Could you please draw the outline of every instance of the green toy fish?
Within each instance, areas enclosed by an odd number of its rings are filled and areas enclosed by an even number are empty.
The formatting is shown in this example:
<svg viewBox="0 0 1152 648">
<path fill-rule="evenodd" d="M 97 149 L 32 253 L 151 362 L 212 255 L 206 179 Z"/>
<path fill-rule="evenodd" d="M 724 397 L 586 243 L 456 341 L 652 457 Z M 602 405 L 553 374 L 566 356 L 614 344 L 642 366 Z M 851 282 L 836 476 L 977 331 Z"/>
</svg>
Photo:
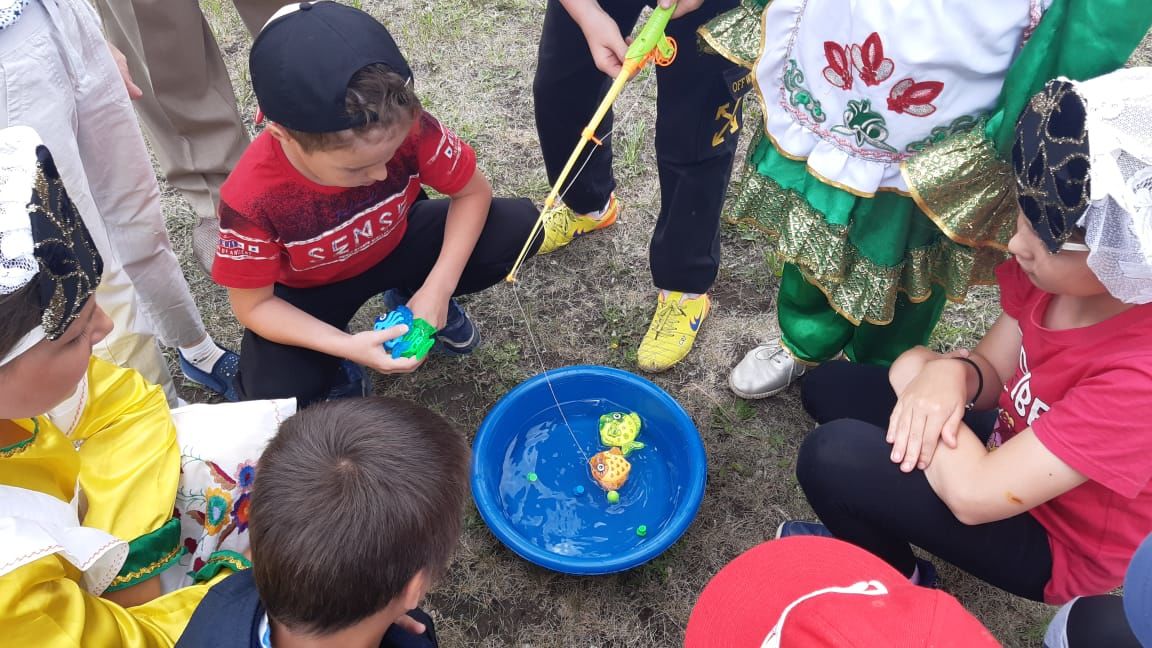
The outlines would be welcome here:
<svg viewBox="0 0 1152 648">
<path fill-rule="evenodd" d="M 641 419 L 637 413 L 630 413 L 612 412 L 601 416 L 599 423 L 600 438 L 603 445 L 611 447 L 619 447 L 623 455 L 628 455 L 631 451 L 644 448 L 645 444 L 636 441 L 641 429 Z"/>
</svg>

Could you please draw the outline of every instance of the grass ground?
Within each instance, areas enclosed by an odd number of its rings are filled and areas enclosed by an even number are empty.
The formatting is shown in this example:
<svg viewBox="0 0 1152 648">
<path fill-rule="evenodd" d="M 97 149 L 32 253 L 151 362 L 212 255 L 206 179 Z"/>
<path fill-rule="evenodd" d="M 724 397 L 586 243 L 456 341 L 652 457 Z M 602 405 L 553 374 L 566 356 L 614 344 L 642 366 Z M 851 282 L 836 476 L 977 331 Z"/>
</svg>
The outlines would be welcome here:
<svg viewBox="0 0 1152 648">
<path fill-rule="evenodd" d="M 748 348 L 773 334 L 776 277 L 767 267 L 761 245 L 733 226 L 724 230 L 724 260 L 714 293 L 715 308 L 689 358 L 671 371 L 654 377 L 694 417 L 709 454 L 709 486 L 695 523 L 677 544 L 653 562 L 624 574 L 591 578 L 569 577 L 534 567 L 509 552 L 490 534 L 475 510 L 469 509 L 460 550 L 448 577 L 428 599 L 445 646 L 679 646 L 691 607 L 708 578 L 739 553 L 769 538 L 781 520 L 814 517 L 795 483 L 793 463 L 799 443 L 811 426 L 794 389 L 768 401 L 748 402 L 735 398 L 726 387 L 726 374 Z M 517 290 L 542 345 L 542 359 L 530 348 L 512 288 L 502 285 L 464 302 L 484 331 L 485 343 L 473 356 L 460 360 L 435 357 L 413 376 L 376 379 L 376 392 L 410 398 L 445 414 L 471 437 L 487 410 L 511 387 L 540 371 L 540 362 L 550 367 L 587 363 L 634 369 L 635 351 L 651 317 L 655 296 L 647 269 L 647 242 L 659 206 L 652 136 L 655 83 L 642 78 L 628 88 L 618 104 L 616 171 L 625 210 L 618 226 L 527 265 Z M 385 22 L 412 63 L 418 91 L 429 110 L 471 142 L 498 194 L 543 198 L 548 189 L 535 135 L 530 92 L 543 3 L 538 0 L 463 0 L 452 3 L 430 0 L 352 1 Z M 1051 608 L 1006 595 L 944 565 L 943 583 L 1008 646 L 1037 646 Z M 240 333 L 222 291 L 196 269 L 188 243 L 192 215 L 186 204 L 167 186 L 164 199 L 174 241 L 210 331 L 223 343 L 236 347 Z M 202 0 L 231 68 L 244 114 L 256 113 L 246 68 L 249 37 L 228 1 Z M 996 292 L 978 288 L 966 304 L 949 306 L 934 339 L 941 349 L 975 342 L 996 315 Z M 190 383 L 182 387 L 185 398 L 208 401 L 208 396 Z M 366 329 L 381 306 L 365 308 L 356 323 Z"/>
</svg>

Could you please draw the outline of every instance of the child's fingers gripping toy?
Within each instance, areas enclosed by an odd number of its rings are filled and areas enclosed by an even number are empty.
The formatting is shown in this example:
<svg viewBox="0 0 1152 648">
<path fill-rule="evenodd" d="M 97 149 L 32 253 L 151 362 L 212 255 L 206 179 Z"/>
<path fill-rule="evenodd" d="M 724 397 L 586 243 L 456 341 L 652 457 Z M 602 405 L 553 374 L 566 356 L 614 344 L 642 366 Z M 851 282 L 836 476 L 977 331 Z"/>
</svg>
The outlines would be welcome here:
<svg viewBox="0 0 1152 648">
<path fill-rule="evenodd" d="M 436 329 L 426 321 L 421 318 L 415 318 L 408 306 L 400 305 L 385 316 L 378 316 L 374 325 L 374 330 L 384 330 L 402 324 L 408 326 L 408 331 L 402 336 L 385 341 L 383 345 L 386 351 L 390 352 L 393 359 L 408 358 L 423 360 L 434 345 Z"/>
</svg>

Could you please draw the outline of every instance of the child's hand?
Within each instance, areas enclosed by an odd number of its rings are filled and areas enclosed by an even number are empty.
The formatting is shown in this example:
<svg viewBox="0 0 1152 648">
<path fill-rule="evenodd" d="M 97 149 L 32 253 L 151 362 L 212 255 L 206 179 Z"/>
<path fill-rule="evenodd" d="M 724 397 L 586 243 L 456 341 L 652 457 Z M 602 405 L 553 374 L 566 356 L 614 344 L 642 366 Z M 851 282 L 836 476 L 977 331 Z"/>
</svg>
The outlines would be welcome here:
<svg viewBox="0 0 1152 648">
<path fill-rule="evenodd" d="M 451 296 L 450 292 L 446 294 L 439 290 L 426 284 L 414 293 L 407 303 L 408 308 L 412 311 L 414 317 L 423 319 L 438 330 L 443 329 L 447 322 L 448 306 Z"/>
<path fill-rule="evenodd" d="M 676 19 L 697 9 L 702 5 L 703 0 L 679 0 L 679 3 L 674 0 L 660 0 L 658 6 L 662 8 L 668 8 L 676 3 L 676 8 L 672 16 L 672 20 Z"/>
<path fill-rule="evenodd" d="M 926 362 L 921 370 L 904 388 L 890 418 L 886 439 L 893 446 L 891 461 L 901 464 L 900 469 L 908 473 L 915 468 L 925 469 L 930 463 L 941 438 L 951 447 L 955 447 L 959 429 L 966 407 L 967 377 L 965 363 L 952 361 L 950 356 Z"/>
<path fill-rule="evenodd" d="M 402 324 L 380 331 L 366 331 L 350 335 L 348 340 L 344 357 L 352 361 L 371 368 L 380 373 L 386 374 L 395 373 L 410 373 L 419 367 L 424 361 L 407 358 L 401 358 L 393 359 L 390 353 L 383 348 L 384 342 L 404 335 L 408 331 L 408 327 Z"/>
<path fill-rule="evenodd" d="M 587 42 L 591 54 L 597 68 L 614 79 L 620 73 L 628 47 L 627 43 L 614 20 L 606 12 L 598 8 L 587 13 L 579 23 Z"/>
<path fill-rule="evenodd" d="M 120 50 L 110 43 L 107 43 L 108 48 L 117 67 L 123 81 L 130 100 L 137 100 L 143 96 L 143 92 L 134 82 L 129 71 L 126 58 Z"/>
</svg>

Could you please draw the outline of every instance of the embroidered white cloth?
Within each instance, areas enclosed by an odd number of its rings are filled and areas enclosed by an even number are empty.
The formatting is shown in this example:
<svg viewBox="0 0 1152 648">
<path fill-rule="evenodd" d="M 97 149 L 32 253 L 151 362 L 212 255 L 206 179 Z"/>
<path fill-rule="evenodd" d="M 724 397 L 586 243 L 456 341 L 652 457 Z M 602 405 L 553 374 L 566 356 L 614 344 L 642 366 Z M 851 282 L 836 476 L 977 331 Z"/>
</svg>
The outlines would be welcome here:
<svg viewBox="0 0 1152 648">
<path fill-rule="evenodd" d="M 248 503 L 258 460 L 268 442 L 277 432 L 281 423 L 296 412 L 295 399 L 190 405 L 172 410 L 181 456 L 181 476 L 174 509 L 181 520 L 181 540 L 188 553 L 181 558 L 178 565 L 160 574 L 163 591 L 171 591 L 191 583 L 190 574 L 200 568 L 213 552 L 225 550 L 242 554 L 249 549 L 248 520 Z"/>
<path fill-rule="evenodd" d="M 765 45 L 755 71 L 762 96 L 767 132 L 786 156 L 806 160 L 810 171 L 830 184 L 868 198 L 881 189 L 908 190 L 899 170 L 900 162 L 922 150 L 930 141 L 975 127 L 981 117 L 995 105 L 1008 67 L 1052 0 L 774 0 L 763 13 Z"/>
</svg>

